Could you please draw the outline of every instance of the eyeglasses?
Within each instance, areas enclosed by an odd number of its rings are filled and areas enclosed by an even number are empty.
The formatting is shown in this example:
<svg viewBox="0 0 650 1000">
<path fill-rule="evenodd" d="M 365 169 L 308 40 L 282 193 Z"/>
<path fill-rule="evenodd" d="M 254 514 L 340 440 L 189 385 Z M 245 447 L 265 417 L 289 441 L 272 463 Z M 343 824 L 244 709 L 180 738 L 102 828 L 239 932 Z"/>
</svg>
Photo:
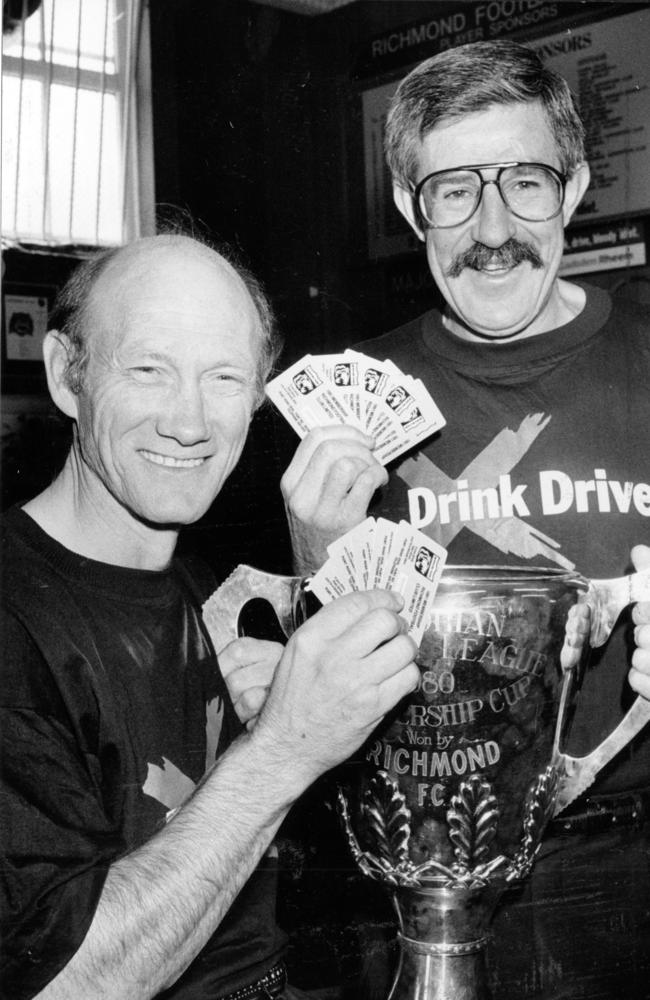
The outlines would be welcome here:
<svg viewBox="0 0 650 1000">
<path fill-rule="evenodd" d="M 548 221 L 560 213 L 564 200 L 567 177 L 551 166 L 539 163 L 508 162 L 464 166 L 433 172 L 418 183 L 413 192 L 414 203 L 425 225 L 432 228 L 449 228 L 463 224 L 471 218 L 480 204 L 484 188 L 490 184 L 494 184 L 507 208 L 517 217 L 527 221 Z M 496 178 L 485 180 L 483 171 L 497 169 Z"/>
</svg>

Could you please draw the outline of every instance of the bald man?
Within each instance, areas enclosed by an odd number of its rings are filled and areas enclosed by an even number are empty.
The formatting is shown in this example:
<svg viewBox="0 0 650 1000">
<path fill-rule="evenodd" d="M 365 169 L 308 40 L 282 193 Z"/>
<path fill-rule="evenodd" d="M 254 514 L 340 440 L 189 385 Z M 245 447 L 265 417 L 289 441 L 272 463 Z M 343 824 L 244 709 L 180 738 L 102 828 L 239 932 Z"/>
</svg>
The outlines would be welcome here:
<svg viewBox="0 0 650 1000">
<path fill-rule="evenodd" d="M 216 652 L 201 620 L 201 604 L 217 584 L 208 571 L 174 555 L 179 530 L 205 513 L 238 460 L 276 350 L 270 307 L 253 276 L 212 249 L 183 235 L 153 237 L 99 255 L 80 267 L 60 296 L 57 327 L 46 336 L 44 354 L 50 394 L 73 425 L 73 442 L 62 471 L 43 493 L 5 515 L 3 529 L 2 802 L 3 823 L 1 982 L 11 1000 L 36 996 L 52 1000 L 155 997 L 248 1000 L 303 996 L 285 983 L 282 936 L 276 925 L 273 837 L 291 805 L 320 774 L 349 757 L 391 707 L 418 683 L 414 644 L 404 632 L 398 597 L 381 591 L 350 595 L 321 610 L 285 646 L 243 638 Z"/>
</svg>

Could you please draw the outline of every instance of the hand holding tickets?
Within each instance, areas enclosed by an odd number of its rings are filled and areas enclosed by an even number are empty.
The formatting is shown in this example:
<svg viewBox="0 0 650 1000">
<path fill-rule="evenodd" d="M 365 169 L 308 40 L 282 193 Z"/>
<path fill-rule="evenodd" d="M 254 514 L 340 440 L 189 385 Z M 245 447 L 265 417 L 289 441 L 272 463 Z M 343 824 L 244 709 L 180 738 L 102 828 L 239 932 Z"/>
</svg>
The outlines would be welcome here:
<svg viewBox="0 0 650 1000">
<path fill-rule="evenodd" d="M 324 604 L 352 591 L 378 588 L 396 591 L 404 597 L 404 607 L 401 614 L 408 624 L 410 634 L 419 645 L 429 621 L 429 615 L 446 558 L 446 550 L 403 520 L 398 524 L 385 519 L 370 517 L 328 546 L 328 560 L 309 581 L 308 588 Z"/>
<path fill-rule="evenodd" d="M 376 438 L 376 458 L 384 465 L 443 427 L 446 422 L 421 380 L 406 375 L 389 360 L 380 362 L 352 349 L 342 353 L 327 355 L 307 355 L 267 384 L 265 392 L 302 439 L 312 428 L 328 424 L 349 424 Z"/>
</svg>

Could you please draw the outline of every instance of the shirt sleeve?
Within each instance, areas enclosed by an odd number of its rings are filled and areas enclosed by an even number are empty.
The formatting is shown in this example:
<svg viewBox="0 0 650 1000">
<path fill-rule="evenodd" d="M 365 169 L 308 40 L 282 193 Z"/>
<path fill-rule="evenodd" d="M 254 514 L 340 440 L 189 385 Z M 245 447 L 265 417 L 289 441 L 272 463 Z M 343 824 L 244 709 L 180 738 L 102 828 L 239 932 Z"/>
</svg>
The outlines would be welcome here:
<svg viewBox="0 0 650 1000">
<path fill-rule="evenodd" d="M 82 751 L 52 683 L 42 657 L 23 628 L 11 615 L 3 617 L 3 672 L 0 714 L 0 813 L 2 820 L 0 875 L 0 976 L 2 995 L 17 1000 L 33 997 L 64 967 L 80 945 L 92 921 L 109 866 L 124 850 L 121 834 L 102 803 L 100 762 Z"/>
</svg>

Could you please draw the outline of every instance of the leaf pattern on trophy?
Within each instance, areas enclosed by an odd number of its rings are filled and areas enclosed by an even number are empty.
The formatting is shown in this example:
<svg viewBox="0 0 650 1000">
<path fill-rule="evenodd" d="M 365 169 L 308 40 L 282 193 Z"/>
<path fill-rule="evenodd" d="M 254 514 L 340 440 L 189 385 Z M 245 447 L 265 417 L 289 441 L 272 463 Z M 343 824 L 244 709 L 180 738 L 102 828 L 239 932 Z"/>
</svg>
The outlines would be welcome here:
<svg viewBox="0 0 650 1000">
<path fill-rule="evenodd" d="M 362 873 L 372 878 L 381 880 L 392 886 L 405 885 L 418 885 L 418 880 L 414 867 L 408 856 L 408 842 L 410 834 L 410 814 L 397 787 L 383 771 L 380 780 L 373 779 L 362 808 L 365 816 L 371 818 L 371 828 L 376 835 L 381 850 L 389 846 L 392 856 L 378 856 L 362 849 L 352 827 L 347 801 L 342 790 L 338 791 L 338 806 L 350 850 Z M 377 794 L 378 789 L 381 802 Z"/>
<path fill-rule="evenodd" d="M 378 772 L 366 791 L 361 809 L 366 822 L 366 834 L 370 833 L 377 853 L 362 849 L 352 826 L 347 800 L 342 789 L 338 791 L 338 809 L 352 856 L 362 872 L 367 876 L 384 882 L 393 887 L 422 885 L 422 877 L 428 880 L 434 877 L 441 885 L 469 887 L 488 884 L 492 874 L 508 862 L 502 855 L 478 865 L 472 872 L 457 863 L 451 868 L 432 858 L 416 866 L 408 856 L 410 833 L 410 812 L 395 782 L 384 772 Z M 496 802 L 490 794 L 490 786 L 486 784 L 474 797 L 481 796 L 478 809 L 480 833 L 474 840 L 480 842 L 486 850 L 496 831 L 496 809 L 492 810 L 493 829 L 490 828 L 490 808 Z M 473 852 L 483 854 L 484 850 Z"/>
<path fill-rule="evenodd" d="M 508 881 L 522 878 L 528 875 L 540 846 L 542 835 L 547 824 L 552 816 L 557 796 L 559 779 L 557 769 L 550 765 L 545 771 L 536 778 L 529 788 L 524 804 L 523 835 L 519 848 L 512 861 L 506 877 Z"/>
<path fill-rule="evenodd" d="M 472 775 L 468 780 L 461 783 L 457 795 L 453 796 L 447 813 L 448 833 L 454 847 L 454 851 L 457 861 L 454 870 L 457 875 L 470 871 L 485 857 L 496 835 L 498 816 L 497 798 L 491 793 L 491 785 L 479 775 Z"/>
<path fill-rule="evenodd" d="M 396 784 L 385 771 L 379 770 L 370 782 L 363 799 L 363 811 L 368 824 L 369 839 L 379 858 L 396 867 L 408 862 L 408 847 L 410 836 L 410 827 L 411 815 L 404 796 Z"/>
</svg>

